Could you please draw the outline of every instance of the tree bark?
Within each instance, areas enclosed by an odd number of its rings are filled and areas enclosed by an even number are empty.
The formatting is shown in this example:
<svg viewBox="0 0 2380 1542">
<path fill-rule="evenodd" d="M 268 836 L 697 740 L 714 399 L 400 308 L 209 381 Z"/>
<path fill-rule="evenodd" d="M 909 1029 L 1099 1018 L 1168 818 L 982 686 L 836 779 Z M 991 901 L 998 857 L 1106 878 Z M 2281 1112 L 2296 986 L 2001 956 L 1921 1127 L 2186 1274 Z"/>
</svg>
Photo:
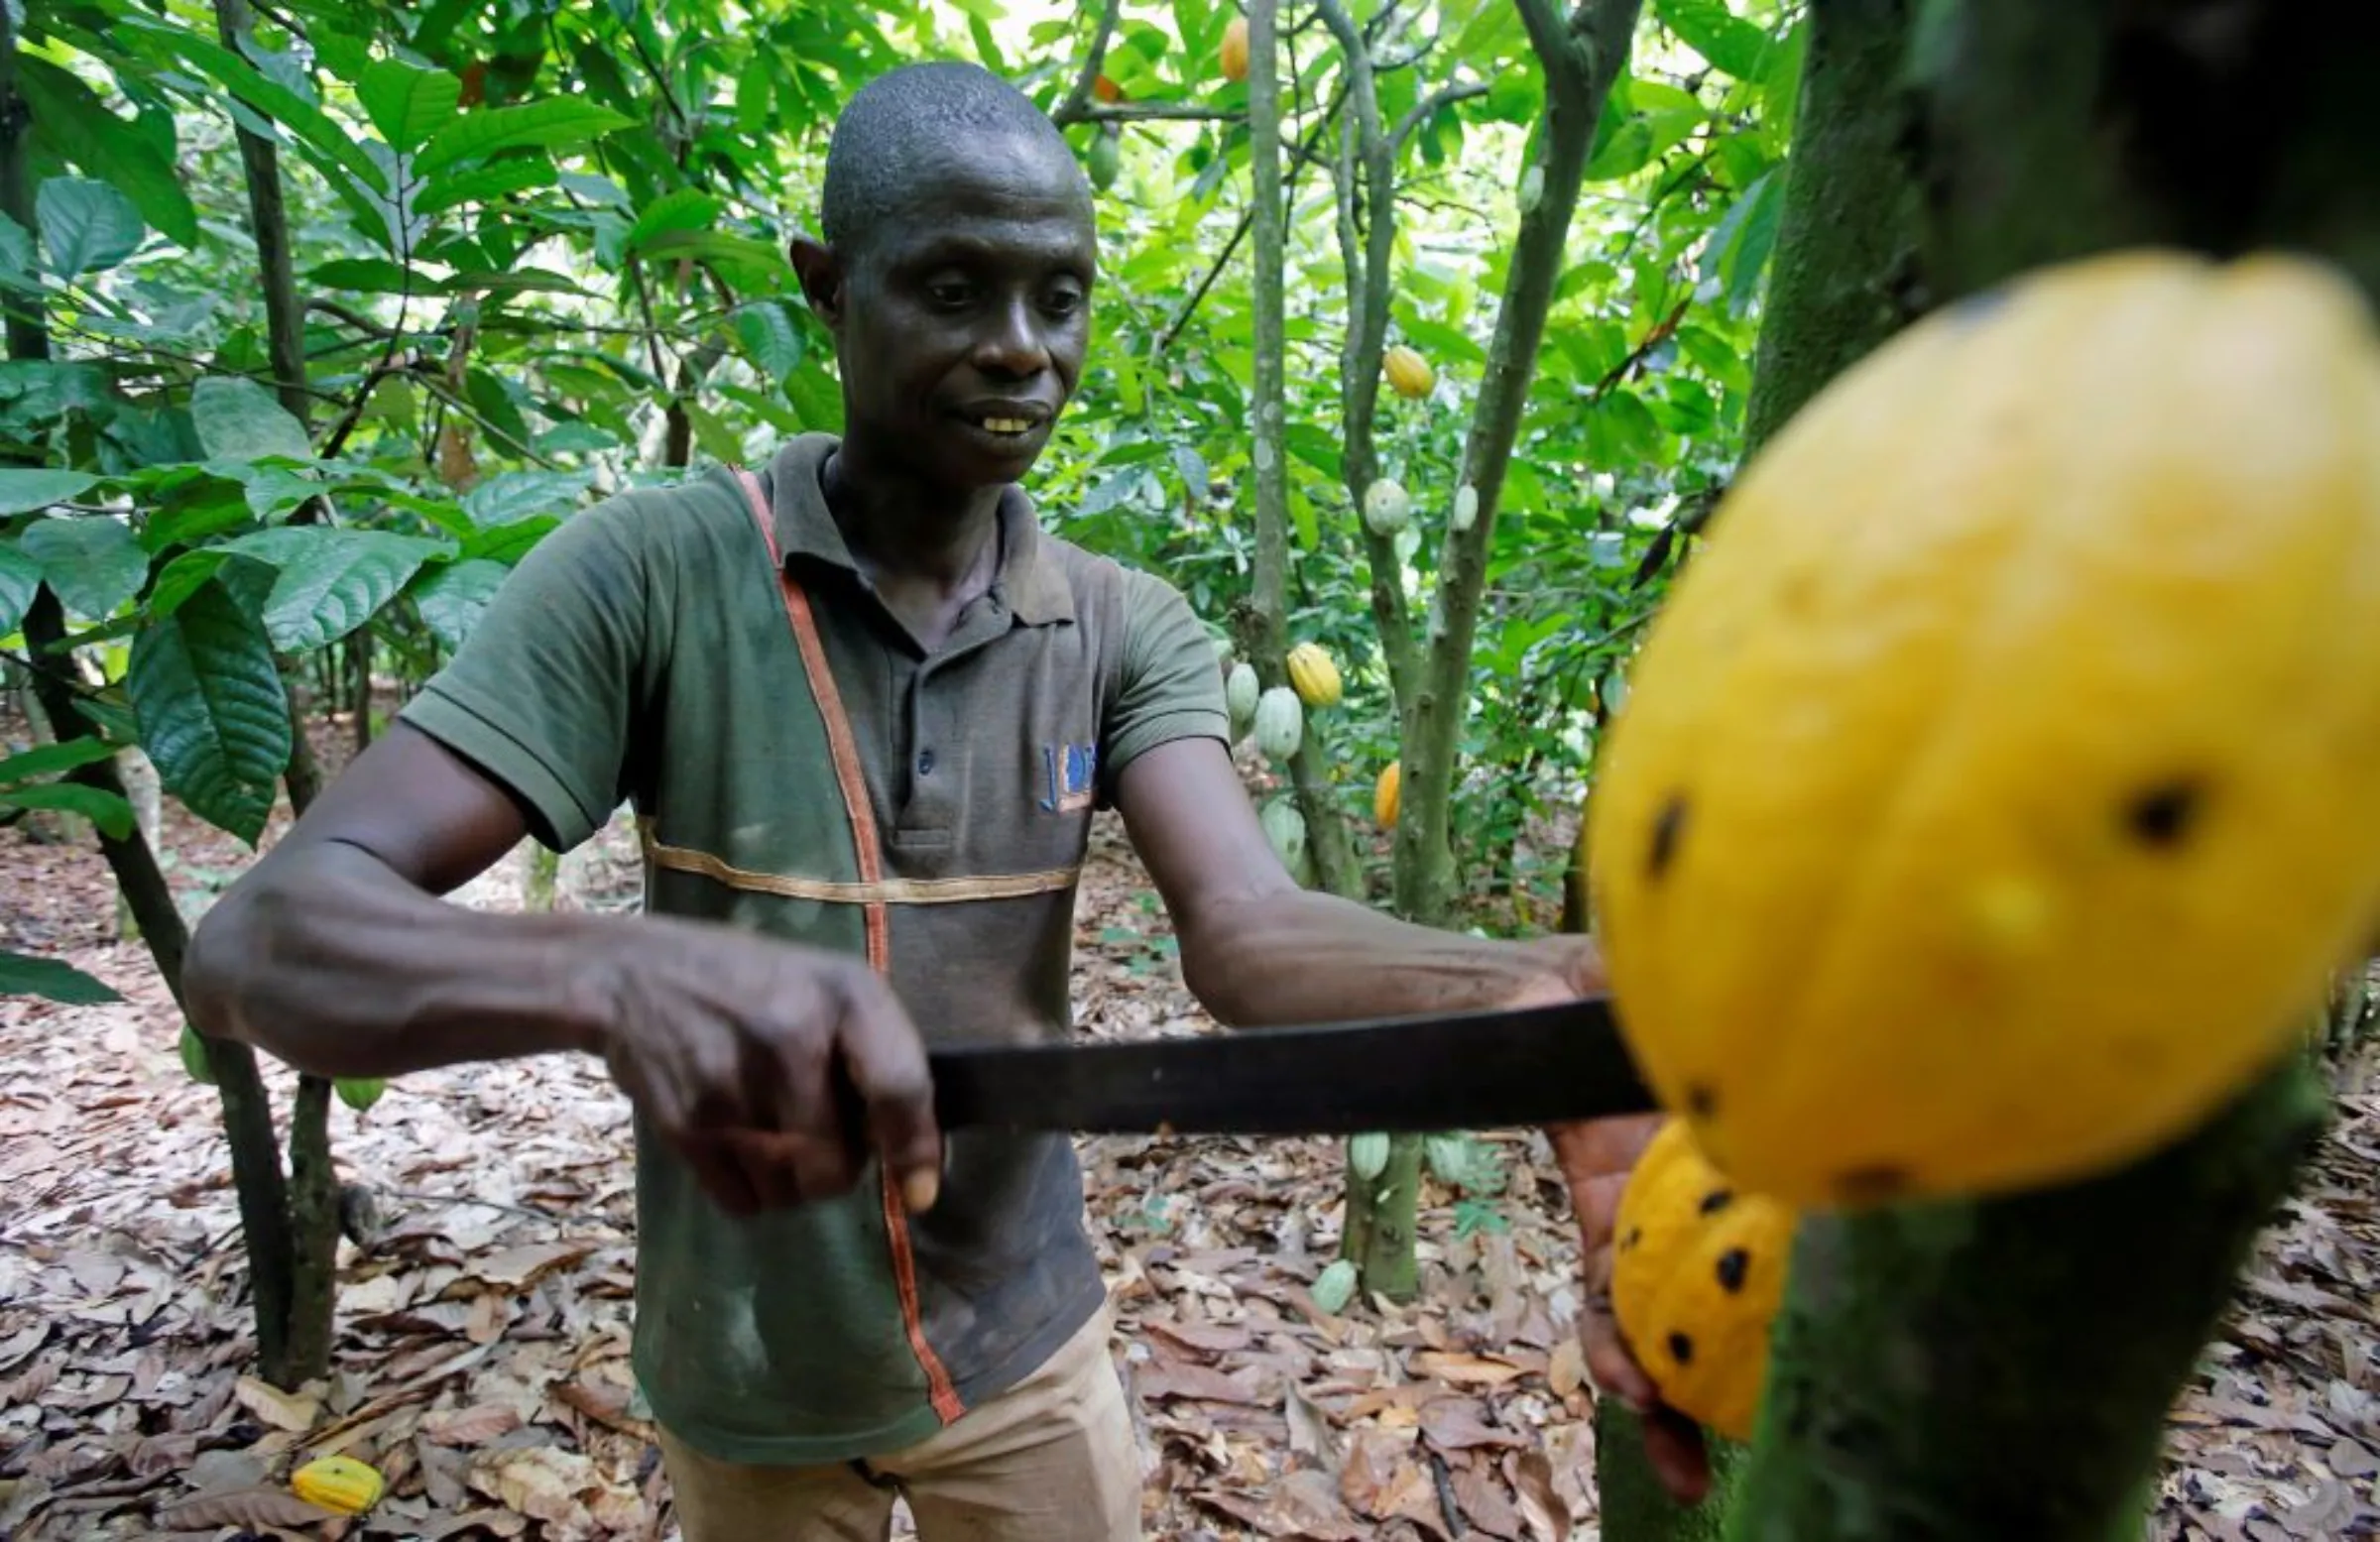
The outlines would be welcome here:
<svg viewBox="0 0 2380 1542">
<path fill-rule="evenodd" d="M 1804 401 L 1908 321 L 1919 306 L 1915 249 L 1918 188 L 1899 150 L 1909 122 L 1904 74 L 1911 0 L 1821 0 L 1814 4 L 1777 237 L 1757 342 L 1741 458 L 1748 459 Z"/>
<path fill-rule="evenodd" d="M 1607 93 L 1627 61 L 1640 0 L 1592 0 L 1565 22 L 1547 0 L 1515 0 L 1547 76 L 1547 111 L 1538 148 L 1538 197 L 1521 215 L 1477 406 L 1462 457 L 1462 484 L 1473 491 L 1477 508 L 1468 530 L 1449 529 L 1440 555 L 1441 578 L 1425 633 L 1423 656 L 1402 723 L 1402 801 L 1394 846 L 1394 881 L 1398 913 L 1418 922 L 1438 925 L 1450 914 L 1457 888 L 1449 831 L 1457 752 L 1470 701 L 1471 655 L 1482 606 L 1500 491 L 1527 397 L 1582 179 Z"/>
<path fill-rule="evenodd" d="M 291 1307 L 296 1283 L 288 1192 L 269 1098 L 254 1052 L 242 1042 L 207 1040 L 208 1060 L 216 1079 L 250 1271 L 258 1327 L 261 1369 L 278 1385 L 293 1386 L 304 1376 L 292 1377 Z M 121 841 L 99 831 L 98 844 L 156 966 L 179 1007 L 181 966 L 187 948 L 188 930 L 151 848 L 137 829 Z M 63 610 L 45 586 L 25 619 L 25 638 L 37 663 L 32 684 L 45 712 L 64 740 L 97 734 L 79 713 L 70 683 L 47 663 L 65 637 Z M 68 778 L 121 797 L 126 792 L 111 761 L 75 768 Z"/>
<path fill-rule="evenodd" d="M 2324 1100 L 2303 1057 L 2291 1056 L 2200 1130 L 2127 1169 L 2088 1182 L 1982 1202 L 1901 1206 L 1855 1216 L 1812 1215 L 1800 1227 L 1760 1423 L 1727 1533 L 1738 1542 L 1974 1542 L 2020 1536 L 2039 1542 L 2136 1539 L 2168 1410 L 2190 1376 L 2252 1247 L 2321 1127 Z M 2352 87 L 2380 62 L 2380 21 L 2360 13 L 2334 20 L 2274 0 L 2036 5 L 1925 0 L 1906 57 L 1917 94 L 1866 109 L 1890 121 L 1835 138 L 1856 167 L 1825 169 L 1798 145 L 1797 196 L 1832 202 L 1820 181 L 1889 186 L 1889 144 L 1904 147 L 1919 184 L 1917 304 L 1945 304 L 2035 267 L 2124 245 L 2158 242 L 2224 256 L 2270 242 L 2329 255 L 2371 291 L 2380 277 L 2380 210 L 2350 168 L 2368 165 L 2380 142 Z M 1781 371 L 1758 415 L 1763 428 L 1785 421 L 1833 373 L 1890 329 L 1889 306 L 1837 269 L 1835 313 L 1877 334 L 1840 339 L 1830 357 L 1782 339 L 1761 358 Z M 1815 24 L 1867 37 L 1836 54 L 1887 78 L 1893 7 L 1853 0 L 1819 0 Z M 1772 326 L 1823 266 L 1781 248 Z M 1893 244 L 1869 240 L 1865 261 L 1878 262 Z M 1894 283 L 1871 267 L 1865 285 Z"/>
<path fill-rule="evenodd" d="M 243 164 L 268 327 L 268 355 L 281 405 L 304 425 L 310 411 L 301 312 L 298 298 L 283 190 L 274 144 L 243 126 L 235 126 L 235 136 Z M 244 46 L 254 23 L 247 0 L 213 0 L 219 38 L 225 48 L 245 58 Z"/>
<path fill-rule="evenodd" d="M 1284 267 L 1285 219 L 1279 131 L 1278 39 L 1273 6 L 1250 6 L 1250 222 L 1252 241 L 1253 373 L 1251 454 L 1254 476 L 1255 543 L 1250 602 L 1237 631 L 1240 651 L 1266 689 L 1286 684 L 1288 473 L 1284 441 L 1285 406 Z M 1318 887 L 1347 897 L 1361 898 L 1364 887 L 1342 809 L 1335 800 L 1323 725 L 1309 712 L 1299 746 L 1287 769 L 1306 830 Z"/>
</svg>

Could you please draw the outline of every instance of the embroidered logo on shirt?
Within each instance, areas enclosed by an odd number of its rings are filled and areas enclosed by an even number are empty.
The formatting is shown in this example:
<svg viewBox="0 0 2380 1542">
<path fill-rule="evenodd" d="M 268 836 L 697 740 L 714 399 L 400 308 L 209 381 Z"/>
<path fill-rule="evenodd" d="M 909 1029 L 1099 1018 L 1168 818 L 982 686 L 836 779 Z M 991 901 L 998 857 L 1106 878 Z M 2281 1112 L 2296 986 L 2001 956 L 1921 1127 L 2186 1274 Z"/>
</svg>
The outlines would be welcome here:
<svg viewBox="0 0 2380 1542">
<path fill-rule="evenodd" d="M 1038 801 L 1043 810 L 1059 813 L 1078 812 L 1092 807 L 1095 796 L 1097 747 L 1064 744 L 1043 746 L 1047 795 Z"/>
</svg>

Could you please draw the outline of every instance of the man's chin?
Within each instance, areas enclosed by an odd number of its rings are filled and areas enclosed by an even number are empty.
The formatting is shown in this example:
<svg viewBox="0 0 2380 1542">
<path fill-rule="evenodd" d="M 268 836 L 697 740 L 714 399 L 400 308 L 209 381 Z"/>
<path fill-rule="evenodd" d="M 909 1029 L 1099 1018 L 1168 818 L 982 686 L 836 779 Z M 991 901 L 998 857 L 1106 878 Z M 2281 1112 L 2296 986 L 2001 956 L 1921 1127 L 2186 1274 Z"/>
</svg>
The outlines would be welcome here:
<svg viewBox="0 0 2380 1542">
<path fill-rule="evenodd" d="M 1021 480 L 1034 466 L 1048 442 L 1051 426 L 1045 423 L 1023 434 L 998 434 L 963 422 L 937 444 L 928 458 L 938 481 L 961 486 L 1004 485 Z"/>
</svg>

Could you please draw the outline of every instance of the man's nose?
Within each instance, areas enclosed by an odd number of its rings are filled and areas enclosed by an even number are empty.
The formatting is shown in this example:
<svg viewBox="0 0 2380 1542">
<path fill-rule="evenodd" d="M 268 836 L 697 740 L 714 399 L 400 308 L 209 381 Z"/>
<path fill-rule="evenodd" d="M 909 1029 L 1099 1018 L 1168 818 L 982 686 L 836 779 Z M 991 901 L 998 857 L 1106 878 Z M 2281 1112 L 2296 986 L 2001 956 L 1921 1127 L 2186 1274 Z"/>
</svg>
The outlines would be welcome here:
<svg viewBox="0 0 2380 1542">
<path fill-rule="evenodd" d="M 1050 355 L 1041 320 L 1027 297 L 1019 297 L 1001 305 L 989 315 L 974 352 L 974 363 L 985 372 L 1028 377 L 1048 367 Z"/>
</svg>

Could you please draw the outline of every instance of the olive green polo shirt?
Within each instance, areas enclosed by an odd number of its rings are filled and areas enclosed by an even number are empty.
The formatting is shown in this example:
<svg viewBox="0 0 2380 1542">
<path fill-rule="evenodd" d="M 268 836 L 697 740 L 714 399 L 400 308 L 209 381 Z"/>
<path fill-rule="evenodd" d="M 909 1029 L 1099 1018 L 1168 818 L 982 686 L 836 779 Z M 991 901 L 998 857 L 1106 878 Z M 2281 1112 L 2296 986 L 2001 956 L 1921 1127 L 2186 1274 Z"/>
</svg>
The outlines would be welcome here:
<svg viewBox="0 0 2380 1542">
<path fill-rule="evenodd" d="M 513 789 L 556 850 L 585 841 L 623 801 L 633 802 L 646 851 L 646 908 L 872 956 L 930 1043 L 1064 1039 L 1075 891 L 1092 815 L 1135 757 L 1185 736 L 1227 737 L 1221 682 L 1206 635 L 1175 588 L 1047 534 L 1020 490 L 1003 495 L 997 578 L 929 653 L 874 595 L 825 504 L 819 474 L 835 440 L 808 434 L 789 441 L 755 479 L 780 564 L 735 473 L 717 469 L 676 488 L 624 493 L 573 517 L 536 547 L 503 586 L 467 642 L 403 715 Z M 725 1461 L 796 1464 L 843 1460 L 910 1444 L 1034 1369 L 1104 1299 L 1070 1139 L 952 1132 L 941 1199 L 913 1218 L 876 1169 L 846 1198 L 741 1221 L 722 1213 L 639 1120 L 636 1370 L 657 1418 L 689 1444 Z"/>
</svg>

